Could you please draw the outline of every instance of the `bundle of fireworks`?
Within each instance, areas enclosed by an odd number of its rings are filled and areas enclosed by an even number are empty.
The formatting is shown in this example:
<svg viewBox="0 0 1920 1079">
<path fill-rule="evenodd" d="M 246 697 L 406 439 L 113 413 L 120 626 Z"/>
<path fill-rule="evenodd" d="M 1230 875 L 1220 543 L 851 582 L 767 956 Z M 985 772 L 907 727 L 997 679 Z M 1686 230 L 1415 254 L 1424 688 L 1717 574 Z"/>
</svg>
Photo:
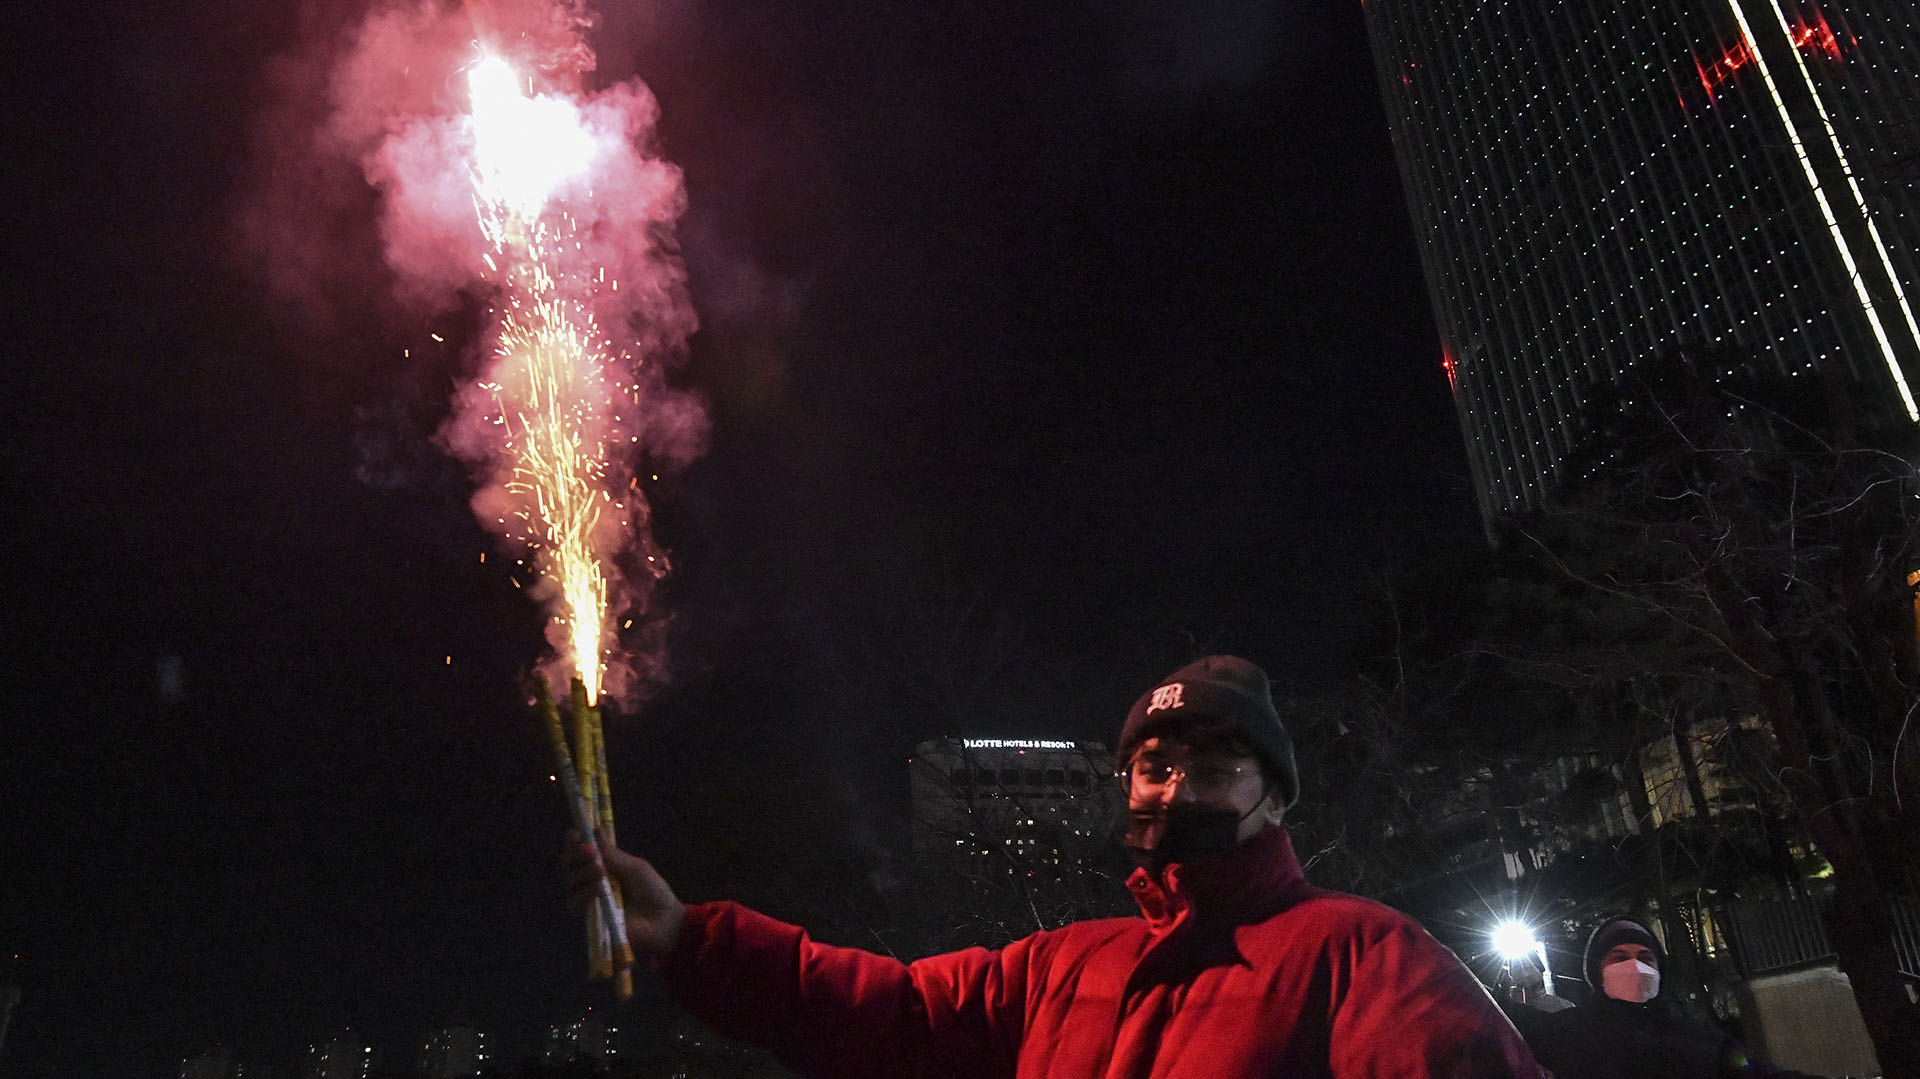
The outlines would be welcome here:
<svg viewBox="0 0 1920 1079">
<path fill-rule="evenodd" d="M 555 755 L 556 770 L 576 829 L 589 840 L 597 833 L 610 845 L 616 842 L 615 829 L 600 708 L 590 703 L 585 686 L 577 677 L 571 681 L 570 707 L 573 735 L 570 743 L 560 710 L 544 678 L 533 678 L 537 706 L 546 725 Z M 597 902 L 588 909 L 587 934 L 590 978 L 613 979 L 617 995 L 623 1000 L 631 996 L 632 952 L 627 938 L 622 899 L 615 882 L 602 876 Z"/>
<path fill-rule="evenodd" d="M 423 6 L 416 19 L 369 21 L 349 69 L 368 84 L 348 96 L 379 115 L 354 117 L 344 128 L 386 131 L 377 148 L 363 147 L 368 179 L 384 195 L 383 230 L 395 270 L 424 295 L 442 295 L 452 284 L 485 300 L 488 324 L 478 337 L 476 377 L 457 391 L 437 439 L 475 471 L 474 511 L 539 582 L 531 591 L 549 610 L 550 671 L 572 673 L 533 678 L 530 694 L 547 727 L 569 812 L 582 836 L 615 839 L 599 706 L 630 683 L 612 612 L 645 609 L 650 588 L 668 569 L 648 530 L 650 512 L 634 459 L 643 446 L 663 460 L 691 459 L 702 424 L 688 422 L 691 403 L 668 391 L 658 366 L 682 356 L 694 319 L 672 230 L 685 202 L 680 171 L 652 151 L 656 104 L 636 81 L 588 91 L 590 13 L 576 0 Z M 619 895 L 605 881 L 588 919 L 591 976 L 614 979 L 621 996 L 629 994 L 631 954 Z M 465 111 L 459 105 L 455 72 L 464 73 Z M 558 701 L 561 677 L 571 677 L 571 693 Z M 386 105 L 391 87 L 416 86 Z"/>
</svg>

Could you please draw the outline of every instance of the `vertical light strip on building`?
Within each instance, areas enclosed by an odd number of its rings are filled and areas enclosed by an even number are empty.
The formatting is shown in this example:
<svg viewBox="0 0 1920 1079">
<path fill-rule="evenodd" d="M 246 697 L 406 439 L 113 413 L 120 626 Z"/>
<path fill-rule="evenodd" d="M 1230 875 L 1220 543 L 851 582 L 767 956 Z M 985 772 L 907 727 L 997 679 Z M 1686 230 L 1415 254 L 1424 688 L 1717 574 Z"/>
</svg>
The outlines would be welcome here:
<svg viewBox="0 0 1920 1079">
<path fill-rule="evenodd" d="M 1817 177 L 1795 123 L 1790 116 L 1746 16 L 1741 0 L 1729 0 L 1729 5 L 1740 27 L 1744 39 L 1789 136 L 1797 159 L 1804 173 L 1860 301 L 1864 313 L 1885 357 L 1887 367 L 1911 419 L 1920 422 L 1920 411 L 1907 385 L 1875 307 L 1862 282 L 1860 271 L 1842 234 L 1836 217 Z M 1784 17 L 1775 9 L 1776 16 L 1785 30 Z M 1793 48 L 1789 31 L 1789 47 Z"/>
<path fill-rule="evenodd" d="M 1916 346 L 1920 346 L 1920 326 L 1909 303 L 1897 272 L 1854 176 L 1854 171 L 1842 148 L 1836 130 L 1799 48 L 1791 48 L 1791 53 L 1810 97 L 1813 101 L 1836 159 L 1840 162 L 1841 172 L 1853 197 L 1855 206 L 1867 229 L 1881 263 L 1895 292 L 1895 296 Z M 1779 29 L 1791 44 L 1794 40 L 1792 30 L 1779 6 L 1770 0 L 1768 7 L 1773 9 Z M 1907 402 L 1911 419 L 1920 420 L 1920 413 L 1915 412 L 1913 400 L 1906 395 L 1906 388 L 1899 372 L 1896 368 L 1893 375 L 1901 387 L 1903 397 Z"/>
</svg>

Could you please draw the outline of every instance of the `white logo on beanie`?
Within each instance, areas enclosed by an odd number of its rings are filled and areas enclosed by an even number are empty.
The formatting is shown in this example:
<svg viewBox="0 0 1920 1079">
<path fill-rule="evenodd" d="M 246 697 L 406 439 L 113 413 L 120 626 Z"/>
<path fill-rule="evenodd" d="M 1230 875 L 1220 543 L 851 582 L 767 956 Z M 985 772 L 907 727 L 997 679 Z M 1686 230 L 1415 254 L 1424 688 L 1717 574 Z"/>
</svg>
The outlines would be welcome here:
<svg viewBox="0 0 1920 1079">
<path fill-rule="evenodd" d="M 1154 690 L 1145 713 L 1151 714 L 1157 711 L 1175 709 L 1182 705 L 1183 683 L 1170 683 Z"/>
</svg>

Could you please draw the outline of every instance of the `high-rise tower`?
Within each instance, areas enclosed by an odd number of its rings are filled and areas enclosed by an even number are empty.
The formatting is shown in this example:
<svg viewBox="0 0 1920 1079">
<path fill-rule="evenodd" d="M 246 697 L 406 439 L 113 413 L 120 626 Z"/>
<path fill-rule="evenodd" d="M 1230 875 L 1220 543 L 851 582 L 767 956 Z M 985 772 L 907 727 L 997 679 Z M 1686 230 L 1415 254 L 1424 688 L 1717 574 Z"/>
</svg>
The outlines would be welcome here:
<svg viewBox="0 0 1920 1079">
<path fill-rule="evenodd" d="M 1833 363 L 1883 398 L 1871 404 L 1914 421 L 1920 377 L 1920 12 L 1907 0 L 1365 0 L 1365 16 L 1483 517 L 1488 521 L 1536 506 L 1558 483 L 1560 463 L 1584 435 L 1583 402 L 1634 365 L 1659 362 L 1680 347 L 1711 345 L 1746 356 L 1764 372 L 1797 377 Z"/>
</svg>

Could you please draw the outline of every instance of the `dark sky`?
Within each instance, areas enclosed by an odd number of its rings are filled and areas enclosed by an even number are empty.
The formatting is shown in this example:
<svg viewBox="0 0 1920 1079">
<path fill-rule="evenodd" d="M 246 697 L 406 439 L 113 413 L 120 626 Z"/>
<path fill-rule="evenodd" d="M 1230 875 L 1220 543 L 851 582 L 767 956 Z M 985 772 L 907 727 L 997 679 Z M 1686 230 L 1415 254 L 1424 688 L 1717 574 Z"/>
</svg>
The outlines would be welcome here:
<svg viewBox="0 0 1920 1079">
<path fill-rule="evenodd" d="M 791 917 L 834 922 L 885 859 L 913 741 L 940 734 L 1107 738 L 1136 691 L 1198 650 L 1239 651 L 1301 689 L 1324 683 L 1374 581 L 1411 555 L 1476 542 L 1472 499 L 1356 3 L 731 3 L 603 4 L 601 79 L 645 78 L 662 103 L 661 148 L 685 169 L 690 206 L 680 233 L 702 326 L 678 379 L 708 402 L 714 429 L 706 457 L 653 489 L 661 538 L 674 551 L 672 685 L 610 728 L 622 829 L 694 897 L 735 893 Z M 431 1023 L 469 1017 L 519 1043 L 606 997 L 582 977 L 578 928 L 561 908 L 554 851 L 562 813 L 517 682 L 541 651 L 540 616 L 513 587 L 466 508 L 467 479 L 430 442 L 460 361 L 425 347 L 429 331 L 463 334 L 458 313 L 408 321 L 373 265 L 339 264 L 321 310 L 273 292 L 233 238 L 267 171 L 259 120 L 286 71 L 356 19 L 350 5 L 134 2 L 20 15 L 8 142 L 9 414 L 0 448 L 7 511 L 5 716 L 0 741 L 0 957 L 23 990 L 0 1075 L 169 1075 L 184 1054 L 221 1042 L 270 1061 L 346 1025 L 395 1047 Z M 349 250 L 372 234 L 372 195 L 348 190 L 321 215 Z"/>
</svg>

